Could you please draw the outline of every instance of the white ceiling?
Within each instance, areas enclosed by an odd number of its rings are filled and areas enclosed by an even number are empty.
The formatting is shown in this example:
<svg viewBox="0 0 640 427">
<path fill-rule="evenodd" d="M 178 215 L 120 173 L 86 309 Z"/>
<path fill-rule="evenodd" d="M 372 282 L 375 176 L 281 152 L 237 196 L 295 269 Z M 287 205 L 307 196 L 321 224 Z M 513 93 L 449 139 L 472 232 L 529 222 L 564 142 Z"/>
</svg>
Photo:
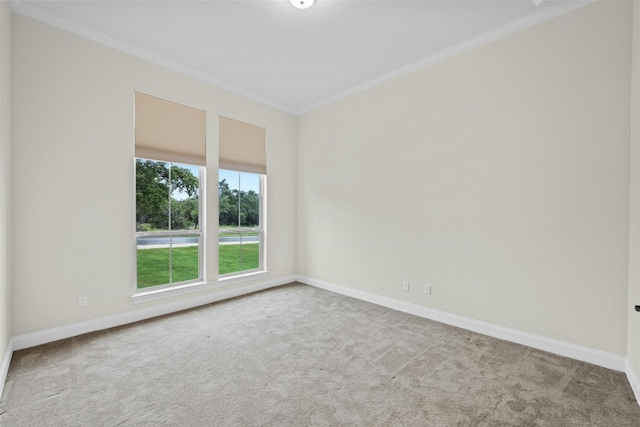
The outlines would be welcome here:
<svg viewBox="0 0 640 427">
<path fill-rule="evenodd" d="M 447 56 L 541 21 L 583 4 L 586 1 L 553 1 L 539 8 L 530 0 L 415 0 L 411 1 L 355 0 L 319 0 L 308 10 L 295 9 L 287 0 L 188 1 L 184 0 L 146 1 L 108 0 L 104 1 L 16 0 L 12 2 L 13 10 L 125 51 L 294 114 L 299 114 L 426 65 Z"/>
</svg>

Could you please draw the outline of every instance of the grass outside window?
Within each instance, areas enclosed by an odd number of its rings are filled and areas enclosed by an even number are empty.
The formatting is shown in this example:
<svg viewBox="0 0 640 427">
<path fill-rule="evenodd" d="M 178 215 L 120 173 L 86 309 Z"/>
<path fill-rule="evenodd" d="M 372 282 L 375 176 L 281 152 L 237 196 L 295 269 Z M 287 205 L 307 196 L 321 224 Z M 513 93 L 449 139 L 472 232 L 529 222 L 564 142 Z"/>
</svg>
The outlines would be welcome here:
<svg viewBox="0 0 640 427">
<path fill-rule="evenodd" d="M 137 249 L 137 258 L 138 289 L 167 284 L 169 280 L 169 247 L 165 248 Z M 259 265 L 259 244 L 230 245 L 219 245 L 219 274 L 222 275 L 238 271 L 240 250 L 242 250 L 242 270 L 258 269 Z M 172 259 L 173 283 L 196 279 L 198 275 L 198 246 L 189 246 L 172 248 Z"/>
</svg>

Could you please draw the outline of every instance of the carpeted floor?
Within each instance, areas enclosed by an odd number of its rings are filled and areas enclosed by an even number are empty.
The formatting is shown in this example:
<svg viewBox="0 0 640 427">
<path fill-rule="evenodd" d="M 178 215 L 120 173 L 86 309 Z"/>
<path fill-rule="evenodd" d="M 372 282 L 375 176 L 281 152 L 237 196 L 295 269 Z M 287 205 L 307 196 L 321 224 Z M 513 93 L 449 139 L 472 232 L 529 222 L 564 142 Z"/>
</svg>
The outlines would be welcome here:
<svg viewBox="0 0 640 427">
<path fill-rule="evenodd" d="M 15 352 L 0 405 L 1 426 L 287 426 L 640 426 L 640 410 L 624 374 L 409 315 L 304 285 L 293 284 L 164 317 Z"/>
</svg>

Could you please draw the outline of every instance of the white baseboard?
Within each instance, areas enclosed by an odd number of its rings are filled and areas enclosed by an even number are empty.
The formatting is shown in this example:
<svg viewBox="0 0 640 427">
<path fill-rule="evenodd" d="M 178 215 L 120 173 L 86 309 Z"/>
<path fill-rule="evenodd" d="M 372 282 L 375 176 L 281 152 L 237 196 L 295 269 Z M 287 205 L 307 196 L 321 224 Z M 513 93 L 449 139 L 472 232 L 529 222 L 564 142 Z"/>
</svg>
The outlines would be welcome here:
<svg viewBox="0 0 640 427">
<path fill-rule="evenodd" d="M 19 350 L 87 333 L 124 325 L 147 319 L 196 307 L 279 286 L 295 281 L 295 276 L 288 276 L 282 278 L 220 291 L 192 298 L 115 315 L 94 319 L 37 332 L 13 337 L 13 350 Z"/>
<path fill-rule="evenodd" d="M 13 351 L 27 348 L 87 333 L 105 329 L 180 311 L 290 283 L 295 281 L 421 317 L 535 348 L 596 365 L 626 373 L 637 400 L 640 402 L 640 381 L 625 357 L 540 336 L 472 319 L 350 288 L 298 275 L 285 277 L 269 281 L 221 291 L 197 297 L 111 316 L 109 316 L 15 337 L 10 340 L 7 350 L 0 365 L 0 397 L 3 390 Z"/>
<path fill-rule="evenodd" d="M 625 373 L 627 377 L 636 399 L 639 405 L 640 403 L 640 382 L 639 378 L 631 365 L 627 359 L 625 366 Z"/>
<path fill-rule="evenodd" d="M 572 344 L 472 319 L 410 303 L 405 302 L 350 288 L 298 275 L 296 281 L 313 286 L 400 311 L 490 336 L 589 363 L 618 371 L 625 372 L 626 357 Z"/>
<path fill-rule="evenodd" d="M 5 353 L 0 364 L 0 400 L 2 397 L 2 395 L 11 360 L 13 351 L 14 350 L 13 345 L 13 339 L 10 339 Z"/>
</svg>

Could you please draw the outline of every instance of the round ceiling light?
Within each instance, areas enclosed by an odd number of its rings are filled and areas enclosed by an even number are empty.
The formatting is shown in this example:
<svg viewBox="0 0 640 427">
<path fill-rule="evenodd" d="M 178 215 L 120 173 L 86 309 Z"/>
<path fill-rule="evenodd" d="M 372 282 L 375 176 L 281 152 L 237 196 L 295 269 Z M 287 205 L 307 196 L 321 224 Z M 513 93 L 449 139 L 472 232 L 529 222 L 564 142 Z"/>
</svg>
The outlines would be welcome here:
<svg viewBox="0 0 640 427">
<path fill-rule="evenodd" d="M 297 8 L 300 9 L 306 9 L 312 6 L 315 1 L 316 0 L 290 0 L 291 4 Z"/>
</svg>

